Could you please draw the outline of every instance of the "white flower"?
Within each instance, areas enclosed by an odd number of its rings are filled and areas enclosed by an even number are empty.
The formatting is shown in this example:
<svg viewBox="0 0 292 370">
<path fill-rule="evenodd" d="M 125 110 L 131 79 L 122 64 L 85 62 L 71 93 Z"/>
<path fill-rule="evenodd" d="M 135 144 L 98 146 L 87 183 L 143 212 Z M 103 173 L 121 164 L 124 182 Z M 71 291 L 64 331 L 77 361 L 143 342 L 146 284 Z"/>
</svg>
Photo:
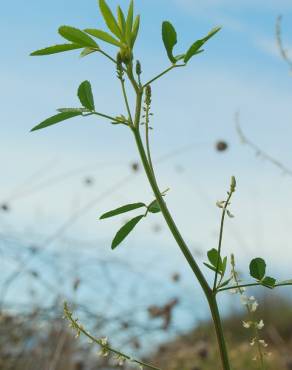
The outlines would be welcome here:
<svg viewBox="0 0 292 370">
<path fill-rule="evenodd" d="M 117 358 L 118 364 L 119 366 L 123 366 L 126 360 L 127 360 L 126 357 L 122 356 L 124 355 L 119 355 Z"/>
<path fill-rule="evenodd" d="M 108 344 L 108 338 L 106 337 L 102 338 L 101 337 L 100 342 L 102 346 L 107 346 Z"/>
<path fill-rule="evenodd" d="M 251 346 L 254 346 L 256 342 L 256 338 L 253 338 L 251 342 L 250 343 Z"/>
<path fill-rule="evenodd" d="M 251 312 L 255 312 L 257 309 L 259 305 L 257 301 L 254 301 L 250 306 Z"/>
<path fill-rule="evenodd" d="M 259 343 L 265 348 L 269 345 L 263 340 L 259 340 Z"/>
<path fill-rule="evenodd" d="M 225 207 L 226 201 L 217 201 L 216 204 L 217 207 L 221 208 L 221 209 Z"/>
<path fill-rule="evenodd" d="M 247 322 L 243 321 L 243 327 L 247 329 L 249 329 L 250 328 L 252 323 L 251 322 Z"/>
<path fill-rule="evenodd" d="M 263 320 L 259 320 L 261 321 L 257 323 L 257 327 L 260 331 L 264 326 L 264 324 Z"/>
</svg>

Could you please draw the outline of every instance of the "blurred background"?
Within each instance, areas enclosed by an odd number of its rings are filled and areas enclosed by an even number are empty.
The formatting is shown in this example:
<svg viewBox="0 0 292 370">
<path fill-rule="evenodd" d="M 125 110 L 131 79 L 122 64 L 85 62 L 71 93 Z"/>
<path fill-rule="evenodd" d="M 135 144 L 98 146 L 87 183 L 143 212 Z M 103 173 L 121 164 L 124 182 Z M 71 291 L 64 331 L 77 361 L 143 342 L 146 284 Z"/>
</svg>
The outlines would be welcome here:
<svg viewBox="0 0 292 370">
<path fill-rule="evenodd" d="M 116 127 L 101 119 L 92 118 L 71 120 L 39 132 L 29 133 L 31 128 L 54 113 L 57 108 L 79 104 L 76 94 L 79 84 L 87 78 L 92 83 L 97 110 L 114 116 L 125 112 L 114 67 L 97 53 L 81 59 L 76 51 L 42 58 L 28 56 L 31 51 L 61 42 L 56 30 L 62 24 L 85 28 L 105 28 L 96 1 L 54 0 L 49 2 L 32 0 L 28 2 L 6 2 L 2 7 L 0 28 L 2 36 L 1 70 L 0 229 L 1 272 L 0 279 L 0 369 L 63 370 L 112 369 L 116 362 L 96 356 L 99 350 L 82 339 L 77 341 L 62 316 L 63 301 L 68 301 L 81 321 L 98 337 L 105 336 L 116 346 L 138 357 L 149 359 L 166 369 L 215 369 L 217 355 L 206 302 L 181 254 L 170 235 L 160 214 L 152 215 L 114 252 L 110 249 L 111 239 L 128 216 L 102 221 L 97 220 L 102 213 L 127 203 L 150 202 L 153 196 L 143 173 L 132 137 L 124 127 Z M 169 66 L 161 38 L 161 22 L 169 19 L 178 31 L 177 53 L 184 52 L 192 42 L 203 36 L 214 26 L 222 25 L 224 29 L 206 45 L 204 53 L 192 59 L 187 68 L 176 70 L 153 85 L 152 151 L 161 189 L 170 188 L 166 199 L 177 223 L 207 276 L 212 277 L 203 265 L 208 250 L 217 245 L 220 214 L 215 202 L 224 198 L 232 175 L 236 176 L 238 187 L 232 203 L 233 218 L 226 222 L 224 242 L 225 255 L 234 253 L 244 277 L 251 259 L 260 256 L 267 261 L 269 274 L 281 279 L 291 278 L 291 207 L 292 160 L 291 155 L 292 120 L 292 63 L 287 58 L 292 57 L 292 3 L 286 0 L 203 0 L 136 0 L 136 11 L 143 16 L 135 55 L 142 63 L 144 82 Z M 260 302 L 259 316 L 266 319 L 265 335 L 272 354 L 268 360 L 270 369 L 292 369 L 292 323 L 291 289 L 283 288 L 277 292 L 260 289 L 252 292 Z M 248 335 L 242 327 L 242 314 L 239 298 L 226 293 L 219 299 L 235 369 L 254 368 Z M 108 0 L 109 6 L 127 8 L 128 0 Z M 105 50 L 115 56 L 116 49 L 105 46 Z"/>
</svg>

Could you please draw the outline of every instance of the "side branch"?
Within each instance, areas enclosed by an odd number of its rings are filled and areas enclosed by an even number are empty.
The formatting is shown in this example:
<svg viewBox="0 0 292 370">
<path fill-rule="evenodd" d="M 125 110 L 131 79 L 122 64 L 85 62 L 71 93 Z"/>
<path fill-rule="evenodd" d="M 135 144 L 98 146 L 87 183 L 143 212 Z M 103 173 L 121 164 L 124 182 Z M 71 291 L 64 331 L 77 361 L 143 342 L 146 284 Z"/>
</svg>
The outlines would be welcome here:
<svg viewBox="0 0 292 370">
<path fill-rule="evenodd" d="M 78 323 L 78 319 L 73 318 L 73 314 L 68 307 L 67 303 L 64 303 L 64 313 L 65 317 L 70 323 L 70 327 L 76 331 L 76 336 L 79 337 L 81 333 L 87 337 L 92 343 L 96 343 L 102 348 L 101 355 L 106 356 L 111 353 L 117 356 L 117 360 L 120 365 L 123 365 L 125 361 L 129 361 L 129 362 L 138 364 L 141 368 L 146 367 L 153 370 L 162 370 L 145 362 L 137 360 L 122 352 L 111 347 L 108 343 L 107 338 L 102 338 L 98 339 L 93 336 L 87 331 L 86 331 L 82 325 Z"/>
</svg>

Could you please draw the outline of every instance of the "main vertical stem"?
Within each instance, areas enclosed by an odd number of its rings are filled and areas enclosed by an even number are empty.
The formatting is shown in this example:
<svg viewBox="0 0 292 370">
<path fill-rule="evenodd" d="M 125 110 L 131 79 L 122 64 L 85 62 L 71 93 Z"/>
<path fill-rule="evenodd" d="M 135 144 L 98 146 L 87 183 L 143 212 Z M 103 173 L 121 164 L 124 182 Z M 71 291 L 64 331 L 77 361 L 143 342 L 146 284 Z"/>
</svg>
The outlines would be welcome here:
<svg viewBox="0 0 292 370">
<path fill-rule="evenodd" d="M 223 370 L 230 370 L 228 355 L 219 312 L 215 294 L 210 287 L 195 260 L 179 231 L 165 203 L 152 171 L 149 165 L 141 137 L 139 132 L 140 131 L 136 120 L 136 127 L 132 128 L 143 166 L 152 189 L 158 202 L 166 222 L 173 236 L 200 284 L 207 299 L 211 312 L 215 328 L 219 348 Z M 138 95 L 138 101 L 136 109 L 136 118 L 138 118 L 140 109 L 141 102 Z"/>
</svg>

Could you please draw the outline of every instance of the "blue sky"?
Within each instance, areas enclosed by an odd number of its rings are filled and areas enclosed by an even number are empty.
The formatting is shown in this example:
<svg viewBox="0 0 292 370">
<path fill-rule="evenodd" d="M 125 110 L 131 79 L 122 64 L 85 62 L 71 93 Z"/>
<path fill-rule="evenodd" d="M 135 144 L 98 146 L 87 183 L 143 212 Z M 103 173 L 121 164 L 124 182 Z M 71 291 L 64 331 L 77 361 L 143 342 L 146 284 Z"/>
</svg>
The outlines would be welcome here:
<svg viewBox="0 0 292 370">
<path fill-rule="evenodd" d="M 287 67 L 279 55 L 275 42 L 275 21 L 278 14 L 283 14 L 283 37 L 288 49 L 292 42 L 292 1 L 170 0 L 136 0 L 136 9 L 142 16 L 141 33 L 137 43 L 136 55 L 142 61 L 145 81 L 169 65 L 161 40 L 161 22 L 166 19 L 172 21 L 178 32 L 178 51 L 185 51 L 191 43 L 205 34 L 215 25 L 222 25 L 222 31 L 207 44 L 205 53 L 193 59 L 187 69 L 175 71 L 153 86 L 153 151 L 155 159 L 182 146 L 193 144 L 193 149 L 157 165 L 162 188 L 170 186 L 169 201 L 171 208 L 176 210 L 177 219 L 191 245 L 207 248 L 215 243 L 219 214 L 213 203 L 225 195 L 231 174 L 237 175 L 239 186 L 234 205 L 236 216 L 226 234 L 228 252 L 235 249 L 243 255 L 241 244 L 246 245 L 245 254 L 249 257 L 266 249 L 272 260 L 280 264 L 275 248 L 287 251 L 291 228 L 288 221 L 291 207 L 291 179 L 269 164 L 258 159 L 247 147 L 240 145 L 234 126 L 234 113 L 240 109 L 242 124 L 246 134 L 271 154 L 292 167 L 291 150 L 292 122 L 292 80 Z M 1 153 L 0 164 L 3 176 L 0 185 L 1 199 L 6 200 L 32 173 L 47 165 L 49 170 L 39 179 L 34 179 L 35 185 L 52 177 L 86 167 L 91 169 L 83 172 L 94 176 L 97 180 L 94 188 L 84 192 L 79 175 L 13 202 L 14 214 L 2 218 L 3 225 L 9 224 L 18 229 L 29 228 L 35 223 L 41 232 L 51 232 L 74 211 L 129 174 L 129 162 L 138 159 L 131 136 L 124 128 L 114 127 L 99 119 L 75 120 L 32 134 L 30 128 L 54 113 L 57 107 L 77 105 L 76 91 L 79 83 L 86 79 L 91 80 L 97 106 L 105 113 L 119 114 L 124 112 L 118 84 L 112 66 L 100 56 L 94 55 L 80 60 L 77 52 L 38 58 L 28 57 L 30 51 L 62 41 L 56 32 L 59 25 L 66 24 L 82 28 L 89 27 L 105 28 L 95 0 L 78 1 L 66 0 L 38 1 L 32 0 L 28 2 L 6 2 L 2 5 L 1 20 L 2 47 L 1 66 Z M 126 186 L 118 188 L 114 195 L 100 203 L 81 219 L 70 232 L 100 239 L 106 245 L 114 227 L 118 227 L 120 221 L 96 225 L 96 214 L 124 202 L 151 199 L 151 193 L 141 173 Z M 230 144 L 230 150 L 221 156 L 213 149 L 217 139 L 226 139 Z M 162 248 L 172 243 L 165 229 L 154 242 Z M 127 6 L 127 1 L 108 1 L 111 6 Z M 144 230 L 146 240 L 149 236 L 151 223 Z M 178 165 L 184 168 L 182 174 L 175 170 Z M 105 47 L 113 56 L 116 50 Z M 140 240 L 135 235 L 128 243 Z"/>
</svg>

